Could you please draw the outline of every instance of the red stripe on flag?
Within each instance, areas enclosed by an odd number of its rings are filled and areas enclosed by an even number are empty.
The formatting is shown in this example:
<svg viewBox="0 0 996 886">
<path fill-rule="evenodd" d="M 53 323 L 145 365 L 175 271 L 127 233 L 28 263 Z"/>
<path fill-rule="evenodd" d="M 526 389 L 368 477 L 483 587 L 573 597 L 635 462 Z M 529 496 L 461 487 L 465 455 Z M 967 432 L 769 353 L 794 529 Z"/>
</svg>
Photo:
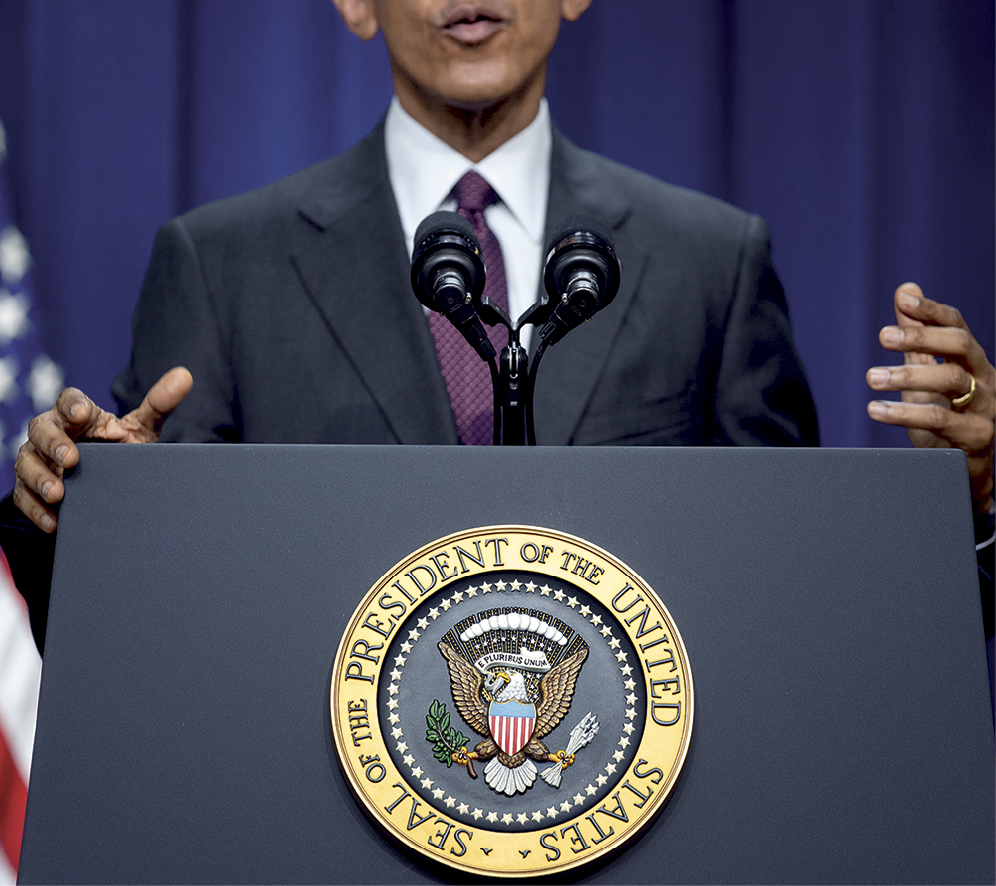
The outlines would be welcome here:
<svg viewBox="0 0 996 886">
<path fill-rule="evenodd" d="M 11 596 L 16 602 L 20 608 L 26 620 L 28 619 L 28 611 L 27 604 L 23 596 L 18 592 L 6 558 L 2 550 L 0 550 L 0 581 L 6 579 L 7 588 L 4 590 L 9 590 Z"/>
<path fill-rule="evenodd" d="M 507 754 L 513 755 L 527 744 L 532 735 L 535 719 L 533 718 L 499 716 L 491 715 L 489 719 L 489 723 L 495 743 Z"/>
<path fill-rule="evenodd" d="M 0 842 L 13 870 L 17 871 L 21 847 L 27 796 L 27 787 L 18 770 L 11 754 L 3 731 L 0 728 Z"/>
<path fill-rule="evenodd" d="M 0 727 L 0 843 L 13 871 L 17 872 L 22 840 L 27 796 L 27 786 L 19 771 L 11 754 L 6 736 Z M 9 583 L 9 592 L 26 612 L 26 606 L 20 594 L 16 592 L 13 580 L 6 559 L 0 550 L 0 580 Z"/>
<path fill-rule="evenodd" d="M 520 747 L 525 747 L 531 738 L 534 727 L 535 721 L 533 718 L 522 719 L 522 730 Z"/>
<path fill-rule="evenodd" d="M 0 572 L 7 580 L 12 588 L 14 588 L 15 584 L 6 558 L 1 549 L 0 551 Z"/>
</svg>

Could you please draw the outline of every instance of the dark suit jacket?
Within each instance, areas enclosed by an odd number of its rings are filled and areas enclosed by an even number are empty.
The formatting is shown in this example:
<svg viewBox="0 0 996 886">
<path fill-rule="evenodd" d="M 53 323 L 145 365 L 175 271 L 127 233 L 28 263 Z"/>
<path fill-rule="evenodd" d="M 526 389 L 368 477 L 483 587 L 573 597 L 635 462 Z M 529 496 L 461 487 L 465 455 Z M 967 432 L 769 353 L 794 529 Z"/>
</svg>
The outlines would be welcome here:
<svg viewBox="0 0 996 886">
<path fill-rule="evenodd" d="M 179 441 L 454 444 L 458 437 L 423 309 L 410 290 L 408 256 L 387 170 L 381 126 L 350 151 L 256 191 L 202 207 L 166 224 L 158 236 L 136 316 L 132 362 L 112 387 L 122 411 L 136 407 L 151 384 L 172 365 L 185 364 L 196 379 L 192 393 L 165 425 L 164 440 Z M 548 350 L 538 373 L 535 405 L 538 444 L 705 444 L 750 445 L 817 443 L 816 414 L 791 337 L 783 293 L 771 265 L 764 221 L 710 198 L 668 185 L 577 148 L 554 133 L 547 231 L 576 216 L 593 216 L 612 232 L 623 271 L 620 293 L 608 308 Z"/>
<path fill-rule="evenodd" d="M 134 344 L 130 365 L 113 383 L 121 412 L 134 408 L 162 372 L 182 363 L 194 374 L 194 390 L 164 425 L 164 441 L 455 444 L 458 438 L 423 309 L 410 290 L 408 254 L 386 167 L 382 125 L 348 152 L 247 194 L 203 206 L 167 223 L 157 237 L 133 326 Z M 622 264 L 621 290 L 611 305 L 548 350 L 537 377 L 535 430 L 538 444 L 754 445 L 817 444 L 815 409 L 792 340 L 783 293 L 770 261 L 767 227 L 762 220 L 709 197 L 671 186 L 577 148 L 554 132 L 547 231 L 578 215 L 596 218 L 611 232 Z M 8 499 L 0 505 L 0 537 L 20 589 L 29 602 L 35 638 L 43 646 L 54 545 L 20 516 Z"/>
</svg>

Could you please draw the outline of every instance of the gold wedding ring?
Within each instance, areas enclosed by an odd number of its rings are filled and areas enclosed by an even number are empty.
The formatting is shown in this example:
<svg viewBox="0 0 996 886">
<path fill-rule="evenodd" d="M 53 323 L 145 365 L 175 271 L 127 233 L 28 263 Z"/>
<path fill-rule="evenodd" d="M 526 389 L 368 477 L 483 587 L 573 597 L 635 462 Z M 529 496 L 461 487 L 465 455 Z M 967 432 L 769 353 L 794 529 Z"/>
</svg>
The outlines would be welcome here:
<svg viewBox="0 0 996 886">
<path fill-rule="evenodd" d="M 972 401 L 975 395 L 977 387 L 976 377 L 970 374 L 971 384 L 968 392 L 956 398 L 952 399 L 951 404 L 953 409 L 960 410 L 968 406 Z"/>
</svg>

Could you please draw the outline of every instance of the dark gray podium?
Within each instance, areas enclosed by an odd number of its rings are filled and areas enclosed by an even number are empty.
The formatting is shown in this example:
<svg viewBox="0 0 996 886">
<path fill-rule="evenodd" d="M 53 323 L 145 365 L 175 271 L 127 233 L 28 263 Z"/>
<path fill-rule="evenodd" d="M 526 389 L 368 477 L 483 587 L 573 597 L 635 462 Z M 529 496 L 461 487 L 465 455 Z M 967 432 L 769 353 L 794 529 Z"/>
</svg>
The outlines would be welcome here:
<svg viewBox="0 0 996 886">
<path fill-rule="evenodd" d="M 915 451 L 619 450 L 186 446 L 88 446 L 62 512 L 20 882 L 381 883 L 433 881 L 439 877 L 383 838 L 358 808 L 339 770 L 329 729 L 328 684 L 339 638 L 356 603 L 385 571 L 423 544 L 464 528 L 499 523 L 527 523 L 570 532 L 614 553 L 654 586 L 681 630 L 695 677 L 695 725 L 685 769 L 663 814 L 636 844 L 585 876 L 592 882 L 763 883 L 994 882 L 994 743 L 964 462 L 960 454 Z"/>
</svg>

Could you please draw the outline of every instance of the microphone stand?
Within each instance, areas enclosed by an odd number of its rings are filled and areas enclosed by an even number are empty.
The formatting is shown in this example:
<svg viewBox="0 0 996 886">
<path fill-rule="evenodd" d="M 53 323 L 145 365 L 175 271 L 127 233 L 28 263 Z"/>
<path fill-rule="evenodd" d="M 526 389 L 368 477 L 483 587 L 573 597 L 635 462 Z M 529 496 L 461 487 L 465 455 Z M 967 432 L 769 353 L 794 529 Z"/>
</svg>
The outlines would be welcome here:
<svg viewBox="0 0 996 886">
<path fill-rule="evenodd" d="M 575 219 L 554 240 L 546 261 L 543 279 L 545 294 L 513 323 L 507 313 L 486 298 L 481 299 L 478 312 L 479 319 L 491 326 L 501 323 L 508 329 L 509 342 L 499 355 L 499 367 L 491 366 L 494 407 L 494 445 L 536 445 L 533 417 L 533 396 L 538 365 L 548 346 L 557 342 L 568 332 L 590 318 L 615 297 L 619 287 L 621 266 L 607 235 L 598 224 L 589 220 Z M 539 328 L 539 343 L 530 369 L 528 354 L 519 341 L 519 331 L 526 322 Z"/>
<path fill-rule="evenodd" d="M 536 361 L 530 374 L 528 351 L 520 343 L 520 331 L 527 322 L 535 326 L 546 322 L 552 311 L 546 296 L 542 301 L 531 306 L 514 323 L 505 311 L 486 298 L 482 298 L 478 313 L 482 320 L 490 326 L 501 324 L 509 331 L 509 342 L 500 354 L 497 374 L 492 370 L 494 409 L 495 445 L 515 446 L 536 445 L 533 423 L 533 392 L 535 381 L 535 370 L 544 347 L 542 342 L 536 356 Z"/>
</svg>

